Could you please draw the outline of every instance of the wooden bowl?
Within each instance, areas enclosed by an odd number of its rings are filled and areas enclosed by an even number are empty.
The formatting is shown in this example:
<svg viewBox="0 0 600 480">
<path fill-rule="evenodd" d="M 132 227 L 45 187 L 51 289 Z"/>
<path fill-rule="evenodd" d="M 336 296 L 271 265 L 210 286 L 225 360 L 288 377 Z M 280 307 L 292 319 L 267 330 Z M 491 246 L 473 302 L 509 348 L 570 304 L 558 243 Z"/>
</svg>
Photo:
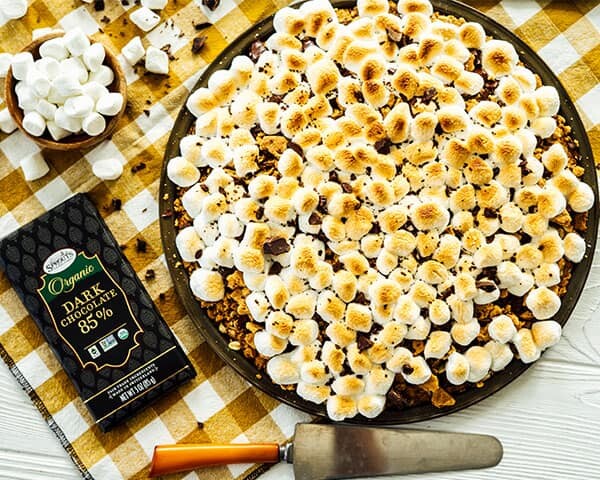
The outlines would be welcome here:
<svg viewBox="0 0 600 480">
<path fill-rule="evenodd" d="M 15 91 L 15 87 L 18 81 L 12 76 L 12 68 L 9 68 L 5 82 L 5 100 L 9 111 L 20 130 L 28 137 L 43 148 L 60 151 L 66 151 L 90 148 L 106 139 L 114 130 L 118 122 L 123 115 L 126 106 L 127 92 L 125 76 L 115 55 L 105 46 L 106 56 L 103 64 L 112 69 L 114 73 L 114 81 L 107 87 L 110 92 L 121 93 L 124 101 L 121 110 L 114 116 L 106 117 L 106 128 L 102 133 L 96 136 L 92 136 L 84 133 L 72 134 L 56 142 L 50 135 L 47 129 L 42 136 L 37 137 L 30 134 L 23 127 L 24 112 L 18 105 L 18 99 Z M 40 58 L 39 51 L 40 46 L 48 40 L 63 36 L 65 33 L 51 33 L 35 40 L 25 47 L 21 52 L 30 52 L 36 60 Z M 96 43 L 90 39 L 91 43 Z"/>
</svg>

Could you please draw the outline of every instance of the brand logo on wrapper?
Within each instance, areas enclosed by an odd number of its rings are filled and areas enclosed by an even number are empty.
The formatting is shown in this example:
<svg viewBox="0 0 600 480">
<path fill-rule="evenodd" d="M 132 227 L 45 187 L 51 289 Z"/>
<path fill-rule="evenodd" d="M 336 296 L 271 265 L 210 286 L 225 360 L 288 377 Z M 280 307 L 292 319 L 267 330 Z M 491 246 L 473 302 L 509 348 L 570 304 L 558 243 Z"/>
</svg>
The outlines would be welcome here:
<svg viewBox="0 0 600 480">
<path fill-rule="evenodd" d="M 67 247 L 54 253 L 44 262 L 43 269 L 46 274 L 41 277 L 42 285 L 37 291 L 47 308 L 53 323 L 59 335 L 73 351 L 83 367 L 92 365 L 98 370 L 107 367 L 119 367 L 127 362 L 133 349 L 139 346 L 136 334 L 143 331 L 132 311 L 124 292 L 104 267 L 97 255 L 90 257 Z M 120 342 L 116 337 L 117 332 L 126 331 L 132 335 L 119 335 Z"/>
<path fill-rule="evenodd" d="M 59 250 L 49 256 L 46 260 L 43 265 L 43 269 L 45 273 L 50 274 L 54 274 L 59 273 L 67 269 L 74 262 L 76 258 L 76 253 L 74 249 L 68 248 L 63 249 Z"/>
</svg>

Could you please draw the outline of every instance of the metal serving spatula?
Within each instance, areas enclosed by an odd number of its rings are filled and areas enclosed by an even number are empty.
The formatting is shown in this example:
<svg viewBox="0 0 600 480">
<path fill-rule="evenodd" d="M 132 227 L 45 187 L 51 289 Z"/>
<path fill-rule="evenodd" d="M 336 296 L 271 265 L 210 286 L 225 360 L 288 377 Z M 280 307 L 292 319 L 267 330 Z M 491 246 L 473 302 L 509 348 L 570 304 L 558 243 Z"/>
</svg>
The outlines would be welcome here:
<svg viewBox="0 0 600 480">
<path fill-rule="evenodd" d="M 484 435 L 334 425 L 297 424 L 293 441 L 285 445 L 271 444 L 181 444 L 156 446 L 149 476 L 154 476 L 218 465 L 238 463 L 276 463 L 282 461 L 292 463 L 296 480 L 336 479 L 483 468 L 498 465 L 503 455 L 502 445 L 495 437 Z"/>
</svg>

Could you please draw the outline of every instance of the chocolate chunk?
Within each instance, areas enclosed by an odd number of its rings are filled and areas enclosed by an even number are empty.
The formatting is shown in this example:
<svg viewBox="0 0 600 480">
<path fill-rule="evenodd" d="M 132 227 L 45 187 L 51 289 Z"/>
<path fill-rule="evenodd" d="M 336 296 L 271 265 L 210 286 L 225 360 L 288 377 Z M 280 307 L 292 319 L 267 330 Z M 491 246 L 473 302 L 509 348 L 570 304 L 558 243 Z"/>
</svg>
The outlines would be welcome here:
<svg viewBox="0 0 600 480">
<path fill-rule="evenodd" d="M 220 0 L 202 0 L 202 4 L 208 8 L 209 10 L 214 11 L 217 9 L 220 3 Z"/>
<path fill-rule="evenodd" d="M 163 301 L 166 299 L 166 296 L 164 292 L 160 292 L 162 293 L 159 293 L 159 298 L 162 302 Z"/>
<path fill-rule="evenodd" d="M 145 279 L 147 280 L 151 280 L 155 279 L 156 275 L 154 270 L 152 269 L 148 269 L 145 273 Z"/>
<path fill-rule="evenodd" d="M 145 240 L 141 239 L 137 238 L 139 239 L 136 239 L 136 251 L 142 253 L 146 253 L 147 249 L 147 243 Z"/>
<path fill-rule="evenodd" d="M 278 238 L 271 240 L 267 241 L 263 246 L 263 251 L 265 254 L 278 255 L 288 252 L 291 248 L 286 239 L 282 238 Z"/>
<path fill-rule="evenodd" d="M 498 214 L 497 213 L 494 209 L 490 208 L 484 208 L 484 209 L 483 213 L 484 217 L 492 219 L 497 218 Z"/>
<path fill-rule="evenodd" d="M 308 221 L 309 225 L 319 225 L 322 223 L 322 219 L 320 215 L 318 213 L 314 212 L 309 216 Z"/>
<path fill-rule="evenodd" d="M 208 37 L 205 35 L 199 35 L 193 39 L 192 45 L 191 49 L 192 53 L 196 54 L 200 52 L 202 50 L 206 43 L 206 41 Z"/>
<path fill-rule="evenodd" d="M 414 369 L 414 368 L 407 364 L 406 364 L 401 367 L 402 372 L 406 375 L 409 375 L 413 373 Z"/>
<path fill-rule="evenodd" d="M 146 168 L 146 164 L 144 162 L 140 162 L 131 167 L 131 173 L 136 173 Z"/>
<path fill-rule="evenodd" d="M 268 273 L 270 274 L 268 275 L 277 275 L 281 272 L 282 268 L 283 268 L 281 264 L 277 262 L 274 262 L 271 266 Z"/>
<path fill-rule="evenodd" d="M 422 97 L 422 103 L 428 103 L 432 101 L 433 99 L 437 94 L 437 91 L 433 86 L 425 91 Z"/>
<path fill-rule="evenodd" d="M 291 149 L 295 152 L 301 157 L 303 158 L 304 157 L 304 153 L 302 147 L 299 145 L 291 141 L 289 141 L 287 145 L 287 147 Z"/>
<path fill-rule="evenodd" d="M 390 153 L 390 147 L 392 143 L 389 138 L 386 137 L 386 138 L 379 140 L 375 142 L 374 147 L 377 152 L 381 154 L 385 154 L 386 155 Z"/>
<path fill-rule="evenodd" d="M 121 210 L 122 204 L 122 203 L 121 199 L 117 198 L 113 198 L 111 202 L 111 203 L 113 210 L 117 211 Z"/>
<path fill-rule="evenodd" d="M 338 183 L 339 182 L 339 178 L 336 170 L 333 170 L 329 172 L 329 181 Z"/>
<path fill-rule="evenodd" d="M 256 216 L 257 220 L 261 219 L 263 217 L 264 213 L 264 207 L 260 206 L 259 206 L 256 211 Z"/>
<path fill-rule="evenodd" d="M 95 0 L 94 3 L 94 10 L 97 11 L 103 11 L 105 8 L 105 4 L 104 0 Z"/>
<path fill-rule="evenodd" d="M 364 305 L 368 305 L 369 303 L 365 296 L 363 292 L 358 292 L 355 297 L 354 302 L 360 304 Z"/>
<path fill-rule="evenodd" d="M 197 32 L 198 31 L 208 28 L 213 25 L 209 22 L 204 22 L 202 23 L 194 24 L 194 28 Z"/>
<path fill-rule="evenodd" d="M 267 98 L 267 101 L 279 104 L 283 102 L 284 95 L 272 94 L 271 96 Z M 294 142 L 289 142 L 292 143 Z M 302 154 L 301 152 L 300 155 Z"/>
<path fill-rule="evenodd" d="M 490 293 L 496 290 L 497 288 L 496 284 L 490 280 L 484 279 L 476 281 L 476 286 L 477 288 L 482 290 L 485 292 Z"/>
<path fill-rule="evenodd" d="M 342 190 L 346 193 L 352 193 L 353 191 L 352 185 L 351 185 L 348 183 L 342 182 L 341 184 Z"/>
<path fill-rule="evenodd" d="M 252 60 L 256 63 L 258 59 L 265 50 L 266 52 L 266 48 L 265 43 L 259 40 L 255 40 L 252 44 L 249 51 L 249 57 Z"/>
<path fill-rule="evenodd" d="M 101 22 L 106 24 L 110 23 L 110 18 L 108 16 L 104 15 L 100 20 Z"/>
<path fill-rule="evenodd" d="M 381 232 L 381 230 L 379 224 L 376 222 L 374 222 L 372 227 L 369 233 L 373 234 L 377 234 Z"/>
<path fill-rule="evenodd" d="M 371 347 L 374 343 L 367 334 L 362 333 L 358 333 L 357 336 L 357 345 L 359 352 L 366 350 Z"/>
</svg>

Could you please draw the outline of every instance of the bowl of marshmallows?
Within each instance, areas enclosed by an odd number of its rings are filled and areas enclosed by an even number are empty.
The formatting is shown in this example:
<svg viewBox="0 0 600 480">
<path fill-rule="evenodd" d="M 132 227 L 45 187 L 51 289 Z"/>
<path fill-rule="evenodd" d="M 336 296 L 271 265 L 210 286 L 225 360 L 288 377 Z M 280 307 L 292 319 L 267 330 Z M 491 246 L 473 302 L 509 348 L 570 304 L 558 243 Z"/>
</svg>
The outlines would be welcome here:
<svg viewBox="0 0 600 480">
<path fill-rule="evenodd" d="M 93 41 L 78 28 L 64 33 L 54 33 L 38 38 L 13 57 L 5 82 L 5 97 L 8 108 L 18 127 L 30 138 L 42 147 L 54 150 L 71 150 L 88 148 L 100 142 L 112 133 L 126 106 L 126 82 L 117 59 L 102 43 Z"/>
</svg>

